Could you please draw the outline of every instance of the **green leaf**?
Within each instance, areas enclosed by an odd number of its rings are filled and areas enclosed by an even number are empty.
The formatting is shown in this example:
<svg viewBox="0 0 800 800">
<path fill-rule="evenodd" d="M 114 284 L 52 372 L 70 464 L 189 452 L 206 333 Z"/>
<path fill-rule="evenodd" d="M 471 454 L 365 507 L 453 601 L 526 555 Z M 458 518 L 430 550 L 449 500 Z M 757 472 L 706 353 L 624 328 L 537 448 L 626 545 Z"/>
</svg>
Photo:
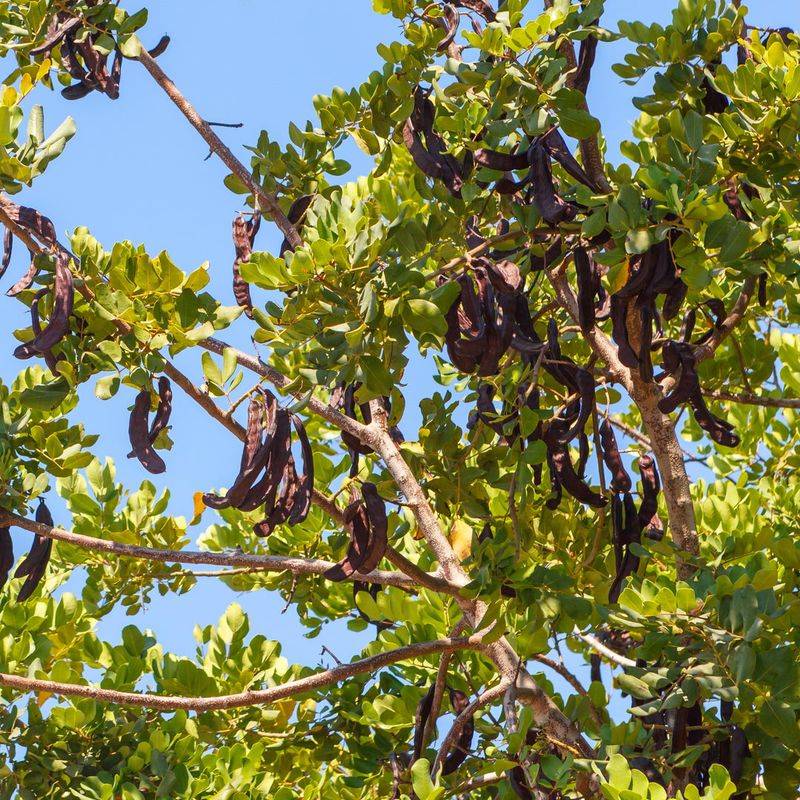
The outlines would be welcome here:
<svg viewBox="0 0 800 800">
<path fill-rule="evenodd" d="M 421 298 L 408 299 L 401 310 L 403 319 L 414 333 L 431 333 L 439 335 L 444 335 L 447 329 L 447 325 L 441 310 L 435 303 Z"/>
</svg>

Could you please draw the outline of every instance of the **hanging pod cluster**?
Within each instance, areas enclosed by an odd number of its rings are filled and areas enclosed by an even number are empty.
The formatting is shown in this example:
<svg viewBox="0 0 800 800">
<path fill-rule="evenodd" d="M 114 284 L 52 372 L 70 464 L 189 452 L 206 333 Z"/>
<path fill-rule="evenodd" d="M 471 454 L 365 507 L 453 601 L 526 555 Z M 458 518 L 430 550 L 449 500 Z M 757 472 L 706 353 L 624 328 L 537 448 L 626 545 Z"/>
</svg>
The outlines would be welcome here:
<svg viewBox="0 0 800 800">
<path fill-rule="evenodd" d="M 532 323 L 519 269 L 515 263 L 505 258 L 493 258 L 491 253 L 471 260 L 453 281 L 459 286 L 459 292 L 445 315 L 447 326 L 445 345 L 450 360 L 461 372 L 489 376 L 498 374 L 501 360 L 510 347 L 523 353 L 539 354 L 543 346 L 532 331 Z M 474 217 L 467 224 L 467 245 L 479 244 L 482 239 L 478 233 Z M 442 275 L 437 279 L 440 286 L 452 280 Z"/>
<path fill-rule="evenodd" d="M 350 540 L 347 552 L 343 559 L 324 573 L 326 579 L 338 582 L 346 580 L 356 573 L 364 575 L 376 569 L 384 555 L 388 546 L 388 521 L 384 502 L 373 483 L 365 482 L 361 485 L 360 497 L 355 497 L 344 511 L 344 521 Z"/>
<path fill-rule="evenodd" d="M 30 55 L 50 55 L 51 51 L 59 45 L 64 65 L 75 83 L 62 89 L 61 95 L 67 100 L 79 100 L 94 91 L 99 91 L 113 100 L 119 98 L 119 91 L 123 57 L 119 48 L 115 47 L 113 60 L 110 71 L 108 65 L 109 54 L 98 48 L 99 38 L 108 36 L 100 31 L 84 28 L 82 19 L 66 11 L 60 11 L 51 19 L 44 43 L 28 51 Z M 166 51 L 171 39 L 165 35 L 149 53 L 154 59 Z"/>
<path fill-rule="evenodd" d="M 627 283 L 611 297 L 612 335 L 617 345 L 620 361 L 631 369 L 637 369 L 641 380 L 649 382 L 653 380 L 652 351 L 661 346 L 665 372 L 677 379 L 676 387 L 658 404 L 663 413 L 670 413 L 683 403 L 688 403 L 698 424 L 718 444 L 733 448 L 740 443 L 730 424 L 712 414 L 703 399 L 696 367 L 695 349 L 724 327 L 725 311 L 721 301 L 714 299 L 705 302 L 714 317 L 713 328 L 694 343 L 690 341 L 696 318 L 696 310 L 691 308 L 684 318 L 680 341 L 668 340 L 654 345 L 654 329 L 663 341 L 662 317 L 668 320 L 676 316 L 684 302 L 687 291 L 672 253 L 672 245 L 676 237 L 674 230 L 667 238 L 651 247 L 646 253 L 631 260 Z M 631 318 L 638 318 L 638 352 L 632 347 L 630 332 Z M 665 297 L 660 314 L 656 303 L 659 294 Z"/>
<path fill-rule="evenodd" d="M 640 545 L 644 532 L 649 538 L 660 539 L 663 535 L 663 526 L 658 515 L 658 499 L 660 491 L 660 480 L 654 459 L 648 455 L 642 455 L 638 461 L 642 485 L 642 493 L 638 510 L 632 495 L 632 482 L 623 462 L 611 423 L 606 418 L 599 429 L 602 457 L 605 465 L 611 474 L 612 506 L 612 531 L 616 573 L 609 592 L 609 603 L 616 603 L 622 590 L 623 581 L 638 570 L 640 559 L 634 552 L 634 545 Z"/>
<path fill-rule="evenodd" d="M 461 189 L 465 179 L 471 168 L 468 157 L 463 163 L 459 163 L 447 150 L 447 145 L 440 135 L 434 130 L 435 110 L 433 103 L 428 99 L 428 93 L 419 86 L 414 89 L 414 105 L 411 115 L 405 122 L 402 132 L 403 141 L 417 167 L 427 176 L 433 179 L 442 181 L 450 193 L 457 198 L 461 198 Z"/>
<path fill-rule="evenodd" d="M 292 525 L 304 522 L 310 509 L 314 478 L 313 455 L 304 425 L 298 416 L 281 407 L 272 393 L 259 387 L 249 403 L 247 428 L 239 472 L 224 497 L 210 492 L 202 496 L 206 507 L 217 509 L 234 508 L 248 512 L 263 507 L 264 519 L 253 528 L 258 536 L 269 536 L 277 525 L 287 523 Z M 292 449 L 292 426 L 295 431 L 301 446 L 303 464 L 302 473 L 298 473 Z"/>
<path fill-rule="evenodd" d="M 69 265 L 69 255 L 62 251 L 57 251 L 53 290 L 53 306 L 49 321 L 45 327 L 41 327 L 38 308 L 40 300 L 52 290 L 44 289 L 36 293 L 30 308 L 32 330 L 35 337 L 30 341 L 19 345 L 14 351 L 14 356 L 23 360 L 42 355 L 51 370 L 55 371 L 57 360 L 51 349 L 61 342 L 69 332 L 69 320 L 74 305 L 74 287 L 72 274 Z"/>
<path fill-rule="evenodd" d="M 684 403 L 688 404 L 697 423 L 717 444 L 727 447 L 736 447 L 740 441 L 731 424 L 713 414 L 709 409 L 703 397 L 697 367 L 694 348 L 711 338 L 715 332 L 721 329 L 726 315 L 724 306 L 719 299 L 710 299 L 703 304 L 710 308 L 713 318 L 712 328 L 692 343 L 691 338 L 695 326 L 696 310 L 691 308 L 685 316 L 682 327 L 680 341 L 668 340 L 663 344 L 662 353 L 665 372 L 675 380 L 673 389 L 659 401 L 659 409 L 666 414 L 671 413 Z"/>
<path fill-rule="evenodd" d="M 494 185 L 494 190 L 501 194 L 516 195 L 526 189 L 524 201 L 527 205 L 533 203 L 543 220 L 553 226 L 573 220 L 582 208 L 576 204 L 565 200 L 557 193 L 552 173 L 552 161 L 556 160 L 569 175 L 592 190 L 597 192 L 597 187 L 571 153 L 558 129 L 553 128 L 547 133 L 533 139 L 525 151 L 518 153 L 506 153 L 486 148 L 477 149 L 473 156 L 475 164 L 504 174 Z M 526 174 L 519 180 L 514 179 L 511 173 L 525 170 Z"/>
<path fill-rule="evenodd" d="M 366 425 L 372 424 L 372 411 L 368 402 L 358 403 L 356 399 L 356 395 L 362 384 L 358 382 L 346 385 L 342 384 L 337 386 L 332 393 L 330 403 L 332 407 L 342 410 L 347 417 Z M 350 453 L 351 463 L 350 477 L 354 477 L 358 471 L 359 460 L 361 455 L 369 455 L 374 452 L 372 448 L 347 431 L 341 431 L 341 439 Z M 404 441 L 402 433 L 397 426 L 392 426 L 389 432 L 391 437 L 397 444 Z M 380 399 L 387 413 L 391 415 L 391 400 L 387 395 Z"/>
<path fill-rule="evenodd" d="M 447 776 L 457 771 L 469 755 L 475 731 L 474 719 L 471 715 L 465 722 L 451 751 L 447 753 L 442 763 L 441 777 Z M 424 734 L 432 712 L 436 686 L 432 683 L 428 690 L 418 704 L 415 714 L 415 721 L 413 743 L 413 763 L 422 757 L 424 744 Z M 465 711 L 470 704 L 468 696 L 461 690 L 454 689 L 448 686 L 447 689 L 453 714 L 457 717 Z"/>
<path fill-rule="evenodd" d="M 261 224 L 261 213 L 256 211 L 248 221 L 241 213 L 234 220 L 232 227 L 232 234 L 235 251 L 235 259 L 233 263 L 233 291 L 237 304 L 243 309 L 247 317 L 253 319 L 253 308 L 249 284 L 242 277 L 240 271 L 240 265 L 249 261 L 251 256 L 255 239 Z"/>
<path fill-rule="evenodd" d="M 46 571 L 52 551 L 52 539 L 36 534 L 29 551 L 25 558 L 19 565 L 14 574 L 15 578 L 26 578 L 17 597 L 17 602 L 23 602 L 31 596 L 39 584 Z M 10 533 L 10 526 L 0 526 L 0 591 L 5 585 L 14 562 L 13 544 Z M 35 521 L 52 528 L 54 524 L 52 516 L 43 499 L 41 499 L 35 515 Z"/>
<path fill-rule="evenodd" d="M 152 425 L 148 424 L 151 407 L 151 393 L 149 389 L 142 389 L 137 395 L 129 419 L 129 439 L 132 449 L 127 458 L 137 458 L 145 469 L 152 474 L 161 474 L 167 469 L 164 461 L 154 448 L 154 444 L 159 434 L 168 426 L 172 410 L 172 391 L 169 379 L 162 375 L 158 382 L 158 393 L 159 401 Z"/>
<path fill-rule="evenodd" d="M 4 210 L 15 225 L 40 242 L 44 248 L 52 252 L 58 252 L 62 249 L 58 243 L 55 227 L 51 220 L 32 208 L 16 204 L 9 200 L 4 200 L 3 205 Z M 29 251 L 31 262 L 25 275 L 7 291 L 7 296 L 12 297 L 31 287 L 39 271 L 35 263 L 36 252 Z M 14 236 L 11 230 L 7 228 L 4 235 L 4 248 L 2 261 L 0 265 L 0 279 L 4 275 L 10 263 L 13 251 Z"/>
<path fill-rule="evenodd" d="M 617 345 L 620 361 L 629 368 L 638 370 L 642 381 L 650 381 L 654 378 L 651 353 L 655 327 L 659 336 L 663 337 L 662 317 L 667 320 L 673 319 L 678 313 L 685 299 L 688 288 L 681 278 L 679 269 L 674 259 L 672 245 L 677 237 L 677 232 L 673 231 L 662 241 L 658 242 L 643 254 L 634 256 L 630 260 L 627 280 L 624 286 L 611 296 L 612 335 Z M 639 335 L 638 351 L 632 346 L 629 327 L 634 316 L 638 319 Z M 657 300 L 663 294 L 664 299 L 660 313 L 657 306 Z"/>
</svg>

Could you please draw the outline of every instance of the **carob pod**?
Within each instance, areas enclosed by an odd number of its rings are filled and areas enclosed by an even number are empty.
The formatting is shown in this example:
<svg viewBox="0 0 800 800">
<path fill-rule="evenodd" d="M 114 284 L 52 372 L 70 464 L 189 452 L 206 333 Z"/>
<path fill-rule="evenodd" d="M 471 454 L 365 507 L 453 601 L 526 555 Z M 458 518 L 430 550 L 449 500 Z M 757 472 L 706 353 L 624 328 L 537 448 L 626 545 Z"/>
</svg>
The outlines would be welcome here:
<svg viewBox="0 0 800 800">
<path fill-rule="evenodd" d="M 388 526 L 384 501 L 380 497 L 374 484 L 365 482 L 362 486 L 362 497 L 349 505 L 345 512 L 345 520 L 351 541 L 344 559 L 323 574 L 328 580 L 339 581 L 345 580 L 357 572 L 364 574 L 370 572 L 376 568 L 385 554 L 388 544 L 387 532 Z"/>
<path fill-rule="evenodd" d="M 598 44 L 598 39 L 596 35 L 590 34 L 580 44 L 577 69 L 571 81 L 572 88 L 586 95 L 591 76 L 591 71 L 595 61 Z M 596 20 L 593 24 L 597 24 L 600 20 Z"/>
<path fill-rule="evenodd" d="M 276 500 L 280 486 L 291 479 L 292 450 L 291 445 L 291 423 L 289 411 L 279 407 L 276 412 L 276 426 L 263 476 L 253 484 L 243 500 L 236 507 L 244 511 L 253 511 L 263 505 L 267 519 L 256 527 L 257 535 L 266 535 L 270 532 L 269 517 L 272 513 L 281 514 L 276 509 Z"/>
<path fill-rule="evenodd" d="M 133 408 L 130 414 L 128 430 L 130 443 L 135 456 L 146 470 L 152 474 L 161 474 L 167 469 L 163 460 L 154 449 L 150 437 L 148 424 L 151 404 L 151 398 L 149 389 L 142 389 L 137 395 Z"/>
<path fill-rule="evenodd" d="M 639 468 L 642 484 L 642 494 L 639 509 L 637 513 L 638 523 L 642 530 L 652 523 L 653 519 L 657 518 L 658 498 L 661 488 L 659 476 L 654 458 L 649 455 L 642 455 L 639 460 Z"/>
<path fill-rule="evenodd" d="M 416 165 L 426 176 L 442 181 L 453 196 L 460 199 L 463 182 L 462 166 L 448 153 L 444 140 L 434 131 L 435 110 L 425 91 L 418 85 L 414 90 L 414 106 L 412 113 L 403 126 L 402 135 L 403 141 Z"/>
<path fill-rule="evenodd" d="M 496 13 L 490 4 L 484 0 L 453 0 L 453 4 L 459 7 L 468 9 L 478 14 L 488 22 L 493 22 L 496 18 Z"/>
<path fill-rule="evenodd" d="M 528 786 L 524 770 L 519 764 L 507 772 L 507 776 L 509 780 L 509 784 L 516 795 L 522 800 L 534 800 L 534 797 Z"/>
<path fill-rule="evenodd" d="M 610 488 L 616 493 L 631 491 L 632 481 L 623 463 L 613 428 L 608 419 L 604 419 L 600 426 L 599 431 L 601 450 L 604 463 L 611 473 L 611 479 Z"/>
<path fill-rule="evenodd" d="M 156 412 L 149 430 L 149 442 L 154 445 L 160 433 L 169 425 L 172 409 L 172 405 L 173 395 L 170 380 L 165 376 L 160 376 L 158 382 L 158 392 L 159 400 Z M 127 456 L 129 458 L 136 458 L 135 452 L 131 451 Z"/>
<path fill-rule="evenodd" d="M 758 277 L 758 303 L 761 308 L 766 308 L 768 305 L 768 297 L 767 293 L 768 283 L 768 274 L 765 272 L 761 272 Z"/>
<path fill-rule="evenodd" d="M 6 211 L 13 222 L 35 238 L 41 241 L 46 248 L 52 250 L 60 250 L 57 240 L 55 228 L 51 220 L 32 208 L 15 204 L 10 201 L 6 201 Z M 13 297 L 31 286 L 39 270 L 34 262 L 36 254 L 29 250 L 31 259 L 29 268 L 25 275 L 6 292 L 8 296 Z M 7 229 L 5 236 L 4 262 L 11 257 L 13 237 L 9 236 L 11 232 Z"/>
<path fill-rule="evenodd" d="M 469 717 L 465 722 L 460 732 L 457 740 L 452 750 L 444 759 L 441 775 L 446 776 L 456 771 L 466 759 L 472 744 L 475 729 L 473 717 Z M 454 714 L 458 716 L 466 710 L 469 705 L 469 699 L 463 691 L 448 689 L 450 700 Z"/>
<path fill-rule="evenodd" d="M 415 722 L 413 742 L 413 756 L 412 761 L 415 762 L 421 758 L 423 750 L 425 729 L 432 710 L 433 703 L 435 692 L 435 684 L 431 684 L 428 690 L 418 703 L 415 713 Z"/>
<path fill-rule="evenodd" d="M 74 288 L 72 274 L 69 268 L 67 256 L 64 252 L 57 254 L 55 272 L 53 309 L 47 326 L 39 331 L 30 342 L 19 345 L 14 351 L 14 356 L 20 359 L 27 359 L 37 355 L 41 355 L 49 351 L 63 339 L 69 331 L 69 317 L 72 312 L 74 297 Z"/>
<path fill-rule="evenodd" d="M 250 220 L 246 220 L 243 215 L 238 215 L 234 220 L 232 227 L 232 233 L 236 256 L 233 265 L 233 292 L 238 305 L 243 308 L 245 315 L 252 319 L 253 315 L 253 309 L 249 283 L 242 278 L 240 271 L 240 265 L 249 261 L 251 256 L 255 237 L 260 227 L 261 219 L 260 212 L 256 212 Z"/>
<path fill-rule="evenodd" d="M 7 270 L 11 260 L 13 249 L 14 236 L 10 228 L 6 228 L 4 234 L 3 253 L 2 262 L 0 262 L 0 278 L 2 278 Z"/>
<path fill-rule="evenodd" d="M 560 500 L 562 488 L 579 501 L 592 507 L 601 508 L 607 504 L 607 498 L 593 491 L 589 485 L 579 477 L 572 463 L 568 447 L 564 442 L 564 431 L 567 424 L 564 420 L 558 419 L 551 422 L 543 437 L 545 443 L 547 447 L 548 464 L 557 500 L 548 500 L 546 505 L 551 509 L 555 508 Z"/>
<path fill-rule="evenodd" d="M 36 534 L 30 549 L 24 560 L 18 565 L 14 578 L 26 577 L 17 597 L 17 602 L 24 602 L 32 595 L 45 573 L 51 556 L 53 540 L 47 537 Z M 36 522 L 50 527 L 54 526 L 53 518 L 43 499 L 41 498 L 35 516 Z"/>
<path fill-rule="evenodd" d="M 460 15 L 454 6 L 450 3 L 445 3 L 442 9 L 445 32 L 444 36 L 439 42 L 437 46 L 437 52 L 441 53 L 447 51 L 450 46 L 454 41 L 457 33 L 460 19 Z"/>
<path fill-rule="evenodd" d="M 301 230 L 308 211 L 314 199 L 314 195 L 303 195 L 292 203 L 287 213 L 287 218 L 292 225 Z M 295 247 L 284 237 L 279 254 L 282 259 L 287 252 L 293 252 Z"/>
<path fill-rule="evenodd" d="M 262 469 L 267 465 L 276 429 L 277 401 L 272 393 L 267 391 L 260 391 L 251 397 L 248 408 L 248 422 L 239 472 L 225 496 L 209 493 L 203 494 L 203 501 L 206 506 L 217 510 L 230 507 L 237 507 L 244 500 Z"/>
<path fill-rule="evenodd" d="M 0 591 L 5 586 L 11 569 L 14 563 L 13 542 L 10 533 L 10 528 L 8 525 L 0 526 Z"/>
<path fill-rule="evenodd" d="M 535 140 L 528 151 L 528 158 L 530 166 L 531 193 L 533 201 L 543 220 L 548 224 L 554 226 L 567 221 L 571 221 L 577 215 L 578 209 L 574 204 L 566 202 L 556 192 L 552 176 L 550 156 L 541 140 Z"/>
<path fill-rule="evenodd" d="M 301 473 L 293 501 L 291 512 L 287 521 L 291 525 L 302 523 L 307 517 L 311 506 L 314 483 L 314 470 L 313 453 L 307 433 L 301 419 L 296 414 L 292 414 L 292 424 L 300 442 L 303 465 L 303 472 Z"/>
<path fill-rule="evenodd" d="M 612 516 L 615 557 L 617 571 L 609 591 L 609 603 L 616 603 L 622 591 L 622 585 L 625 579 L 637 571 L 641 559 L 631 550 L 631 545 L 640 543 L 642 529 L 639 523 L 639 518 L 632 495 L 627 491 L 622 496 L 614 495 L 612 502 Z"/>
<path fill-rule="evenodd" d="M 540 139 L 550 156 L 557 161 L 568 174 L 576 180 L 594 191 L 598 188 L 589 177 L 570 151 L 558 128 L 553 128 Z"/>
<path fill-rule="evenodd" d="M 577 247 L 574 254 L 574 258 L 577 281 L 577 298 L 579 325 L 584 333 L 588 332 L 595 326 L 595 303 L 596 285 L 589 255 L 583 247 Z"/>
<path fill-rule="evenodd" d="M 705 113 L 714 115 L 722 113 L 727 110 L 730 104 L 729 98 L 717 89 L 713 84 L 708 75 L 705 75 L 701 84 L 701 88 L 703 91 L 703 105 Z M 721 65 L 722 61 L 721 56 L 708 63 L 708 69 L 712 74 L 716 74 L 717 67 Z"/>
<path fill-rule="evenodd" d="M 41 327 L 38 306 L 42 298 L 51 292 L 48 288 L 44 288 L 36 292 L 32 300 L 30 309 L 31 321 L 31 327 L 35 338 L 39 336 L 41 332 Z M 46 364 L 53 374 L 57 374 L 57 364 L 61 356 L 58 357 L 53 354 L 52 350 L 45 350 L 42 354 Z"/>
</svg>

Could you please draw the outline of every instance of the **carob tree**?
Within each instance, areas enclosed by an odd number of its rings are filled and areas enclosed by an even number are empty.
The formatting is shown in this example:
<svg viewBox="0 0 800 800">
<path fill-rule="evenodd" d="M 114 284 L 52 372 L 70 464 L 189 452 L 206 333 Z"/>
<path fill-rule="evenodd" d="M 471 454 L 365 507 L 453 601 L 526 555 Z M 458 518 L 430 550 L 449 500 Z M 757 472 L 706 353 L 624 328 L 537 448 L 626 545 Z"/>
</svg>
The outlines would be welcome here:
<svg viewBox="0 0 800 800">
<path fill-rule="evenodd" d="M 245 166 L 198 113 L 164 69 L 174 54 L 147 29 L 147 14 L 108 0 L 0 3 L 0 52 L 9 68 L 0 97 L 0 218 L 10 320 L 23 320 L 6 347 L 20 375 L 0 385 L 0 689 L 0 798 L 421 798 L 794 798 L 800 785 L 797 599 L 800 588 L 798 437 L 800 84 L 800 19 L 764 19 L 726 0 L 682 1 L 658 23 L 609 20 L 602 0 L 373 0 L 374 10 L 400 22 L 400 39 L 377 48 L 383 63 L 361 86 L 314 97 L 317 119 L 290 127 L 288 139 L 258 135 Z M 67 237 L 50 209 L 27 200 L 27 188 L 64 150 L 76 127 L 70 118 L 46 136 L 42 108 L 25 101 L 57 87 L 68 100 L 118 98 L 123 66 L 164 92 L 231 172 L 225 184 L 235 194 L 215 230 L 197 232 L 200 242 L 233 243 L 233 292 L 230 263 L 212 266 L 225 293 L 209 292 L 208 264 L 190 272 L 129 242 L 101 243 L 83 226 Z M 280 654 L 280 615 L 260 613 L 257 633 L 237 603 L 215 625 L 197 626 L 195 656 L 169 654 L 140 617 L 157 591 L 163 608 L 209 578 L 237 592 L 277 592 L 313 638 L 330 622 L 339 637 L 316 667 L 291 666 Z M 121 431 L 138 489 L 120 482 L 85 389 L 90 387 Z M 633 133 L 617 146 L 611 125 L 622 112 L 593 91 L 619 92 L 618 81 L 636 86 Z M 375 165 L 352 181 L 342 147 L 351 138 Z M 214 338 L 234 325 L 253 340 L 253 355 Z M 612 42 L 629 52 L 610 74 L 597 74 Z M 226 61 L 233 85 L 242 85 L 239 51 Z M 135 623 L 111 633 L 123 607 Z"/>
</svg>

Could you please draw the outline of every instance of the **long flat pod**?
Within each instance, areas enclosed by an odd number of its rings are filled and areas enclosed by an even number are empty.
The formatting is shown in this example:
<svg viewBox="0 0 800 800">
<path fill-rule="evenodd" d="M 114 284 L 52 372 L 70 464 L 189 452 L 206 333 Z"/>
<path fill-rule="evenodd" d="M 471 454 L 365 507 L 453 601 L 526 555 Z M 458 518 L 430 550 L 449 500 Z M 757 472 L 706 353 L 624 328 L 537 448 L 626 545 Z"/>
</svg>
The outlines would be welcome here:
<svg viewBox="0 0 800 800">
<path fill-rule="evenodd" d="M 466 759 L 470 751 L 475 730 L 474 717 L 469 717 L 464 723 L 457 740 L 452 750 L 446 757 L 442 766 L 442 776 L 450 775 L 457 770 Z M 458 716 L 464 712 L 469 705 L 469 700 L 466 694 L 459 690 L 449 689 L 449 695 L 454 714 Z"/>
<path fill-rule="evenodd" d="M 252 511 L 264 504 L 266 514 L 270 515 L 274 509 L 277 490 L 286 477 L 285 473 L 291 458 L 291 431 L 290 414 L 286 409 L 278 408 L 276 414 L 275 429 L 264 474 L 246 493 L 245 498 L 234 506 L 244 511 Z"/>
<path fill-rule="evenodd" d="M 556 192 L 553 181 L 549 154 L 541 142 L 535 142 L 528 151 L 528 156 L 531 169 L 534 202 L 544 221 L 553 226 L 574 219 L 577 213 L 577 208 L 573 205 L 564 201 Z"/>
<path fill-rule="evenodd" d="M 445 52 L 454 41 L 457 33 L 460 19 L 459 14 L 454 6 L 450 3 L 445 3 L 442 10 L 445 34 L 437 45 L 437 52 Z"/>
<path fill-rule="evenodd" d="M 345 524 L 350 535 L 350 541 L 345 558 L 323 573 L 326 579 L 334 581 L 342 581 L 347 579 L 357 572 L 367 550 L 369 542 L 369 532 L 368 523 L 361 499 L 356 499 L 344 511 Z"/>
<path fill-rule="evenodd" d="M 604 419 L 599 429 L 602 456 L 606 466 L 611 473 L 611 489 L 615 492 L 629 492 L 633 486 L 630 476 L 624 466 L 612 425 L 608 420 Z"/>
<path fill-rule="evenodd" d="M 47 568 L 52 551 L 53 540 L 36 534 L 29 551 L 25 558 L 19 565 L 15 573 L 15 578 L 26 577 L 17 597 L 17 602 L 23 602 L 31 596 L 37 587 Z M 41 524 L 52 527 L 54 523 L 52 516 L 43 499 L 41 499 L 35 515 L 35 520 Z"/>
<path fill-rule="evenodd" d="M 4 587 L 8 579 L 9 574 L 14 562 L 13 542 L 10 533 L 10 526 L 0 526 L 0 591 Z"/>
<path fill-rule="evenodd" d="M 388 544 L 387 534 L 388 530 L 388 522 L 386 514 L 385 503 L 378 493 L 375 484 L 365 481 L 362 485 L 362 495 L 366 514 L 369 526 L 369 539 L 366 552 L 358 568 L 362 573 L 370 572 L 376 568 L 385 554 Z"/>
<path fill-rule="evenodd" d="M 268 462 L 277 425 L 277 400 L 269 391 L 263 395 L 257 394 L 251 399 L 248 412 L 248 426 L 239 473 L 224 497 L 209 492 L 203 496 L 204 504 L 211 508 L 220 509 L 231 507 L 240 508 L 259 475 Z"/>
<path fill-rule="evenodd" d="M 236 255 L 233 264 L 233 292 L 238 305 L 243 308 L 245 313 L 251 319 L 253 315 L 252 302 L 249 284 L 241 277 L 240 265 L 249 261 L 251 256 L 255 237 L 260 226 L 260 213 L 256 212 L 250 220 L 246 220 L 241 214 L 235 218 L 232 227 L 232 236 Z"/>
<path fill-rule="evenodd" d="M 14 352 L 15 357 L 22 359 L 27 359 L 52 349 L 69 332 L 69 317 L 72 312 L 74 297 L 74 288 L 72 274 L 69 268 L 67 255 L 62 253 L 57 256 L 55 272 L 53 309 L 47 326 L 36 335 L 32 341 L 18 346 Z"/>
<path fill-rule="evenodd" d="M 597 188 L 581 166 L 574 157 L 567 146 L 558 128 L 554 128 L 542 137 L 542 142 L 552 158 L 556 160 L 568 174 L 576 180 L 588 187 L 594 190 Z"/>
<path fill-rule="evenodd" d="M 642 483 L 642 498 L 637 514 L 639 526 L 643 528 L 650 524 L 658 509 L 658 498 L 660 490 L 660 479 L 654 459 L 648 455 L 642 455 L 639 461 L 639 467 Z"/>
<path fill-rule="evenodd" d="M 310 509 L 314 482 L 314 470 L 313 453 L 307 433 L 301 419 L 293 413 L 291 420 L 301 445 L 301 451 L 303 462 L 303 470 L 293 502 L 291 513 L 288 520 L 290 525 L 301 523 L 306 519 Z"/>
<path fill-rule="evenodd" d="M 36 292 L 32 300 L 30 309 L 31 321 L 31 326 L 34 336 L 37 337 L 41 334 L 41 327 L 39 313 L 39 303 L 50 291 L 47 287 Z M 52 350 L 46 350 L 41 354 L 44 359 L 48 367 L 55 376 L 57 369 L 58 358 L 53 354 Z"/>
<path fill-rule="evenodd" d="M 574 255 L 577 283 L 577 297 L 579 324 L 585 334 L 592 329 L 595 323 L 595 300 L 596 288 L 592 266 L 588 253 L 583 247 L 576 247 Z"/>
<path fill-rule="evenodd" d="M 426 693 L 418 703 L 415 714 L 415 722 L 413 742 L 413 761 L 417 761 L 421 757 L 424 743 L 424 734 L 432 709 L 435 692 L 435 684 L 432 684 Z"/>
<path fill-rule="evenodd" d="M 151 401 L 149 389 L 143 389 L 137 395 L 129 420 L 129 438 L 132 449 L 136 457 L 147 471 L 153 474 L 160 474 L 166 471 L 166 466 L 163 460 L 154 449 L 150 440 L 148 425 Z"/>
</svg>

